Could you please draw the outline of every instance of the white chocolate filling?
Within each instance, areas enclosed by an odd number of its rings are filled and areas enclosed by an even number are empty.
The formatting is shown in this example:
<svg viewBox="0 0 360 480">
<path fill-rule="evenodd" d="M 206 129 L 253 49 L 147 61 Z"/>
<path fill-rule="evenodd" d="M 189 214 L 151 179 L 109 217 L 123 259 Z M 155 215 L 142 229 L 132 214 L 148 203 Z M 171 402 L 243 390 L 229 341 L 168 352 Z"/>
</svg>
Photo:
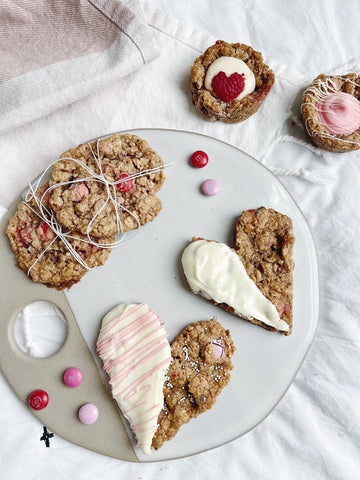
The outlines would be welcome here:
<svg viewBox="0 0 360 480">
<path fill-rule="evenodd" d="M 212 241 L 198 240 L 189 244 L 184 250 L 182 257 L 182 264 L 186 278 L 192 291 L 218 303 L 224 303 L 233 308 L 236 313 L 242 317 L 258 319 L 265 324 L 281 331 L 289 331 L 289 326 L 285 321 L 281 320 L 275 307 L 261 292 L 248 275 L 243 264 L 236 253 L 225 244 Z"/>
<path fill-rule="evenodd" d="M 205 80 L 205 88 L 214 94 L 211 84 L 214 77 L 221 71 L 225 73 L 228 77 L 234 73 L 239 73 L 240 75 L 244 75 L 245 84 L 244 89 L 234 100 L 240 100 L 254 91 L 256 84 L 255 77 L 253 73 L 246 64 L 246 63 L 239 59 L 234 57 L 223 56 L 216 59 L 209 67 L 206 73 Z"/>
</svg>

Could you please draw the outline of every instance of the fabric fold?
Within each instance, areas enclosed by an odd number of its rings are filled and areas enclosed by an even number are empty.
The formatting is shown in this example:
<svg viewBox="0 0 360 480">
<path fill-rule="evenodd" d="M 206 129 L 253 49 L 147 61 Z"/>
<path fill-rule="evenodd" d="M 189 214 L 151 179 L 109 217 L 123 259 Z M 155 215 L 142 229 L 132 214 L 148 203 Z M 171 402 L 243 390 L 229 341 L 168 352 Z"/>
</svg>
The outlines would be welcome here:
<svg viewBox="0 0 360 480">
<path fill-rule="evenodd" d="M 120 1 L 114 0 L 59 0 L 55 2 L 16 0 L 0 7 L 1 24 L 0 29 L 0 51 L 3 60 L 0 75 L 0 133 L 13 129 L 46 115 L 89 95 L 126 76 L 135 71 L 158 56 L 159 51 L 151 31 L 144 18 Z"/>
</svg>

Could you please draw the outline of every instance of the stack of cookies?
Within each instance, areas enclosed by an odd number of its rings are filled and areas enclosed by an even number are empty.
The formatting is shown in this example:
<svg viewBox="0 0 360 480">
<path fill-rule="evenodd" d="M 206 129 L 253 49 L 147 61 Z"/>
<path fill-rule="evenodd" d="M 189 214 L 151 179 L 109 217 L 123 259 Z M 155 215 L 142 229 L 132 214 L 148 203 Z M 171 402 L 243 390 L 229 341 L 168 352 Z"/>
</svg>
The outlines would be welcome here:
<svg viewBox="0 0 360 480">
<path fill-rule="evenodd" d="M 233 314 L 271 331 L 278 331 L 286 335 L 292 334 L 293 270 L 294 266 L 293 251 L 295 239 L 291 218 L 270 208 L 261 207 L 257 209 L 245 210 L 237 219 L 235 231 L 235 243 L 233 248 L 214 240 L 207 240 L 200 238 L 193 238 L 192 242 L 184 249 L 181 260 L 188 286 L 193 293 L 201 295 Z"/>
<path fill-rule="evenodd" d="M 165 179 L 162 160 L 146 141 L 134 135 L 128 134 L 115 134 L 107 138 L 73 148 L 62 154 L 54 164 L 49 182 L 44 183 L 23 202 L 19 204 L 17 211 L 10 221 L 7 229 L 7 233 L 19 267 L 23 270 L 35 281 L 60 290 L 67 288 L 80 281 L 86 271 L 104 263 L 108 257 L 117 235 L 135 229 L 153 220 L 161 210 L 161 203 L 155 194 L 161 187 Z"/>
</svg>

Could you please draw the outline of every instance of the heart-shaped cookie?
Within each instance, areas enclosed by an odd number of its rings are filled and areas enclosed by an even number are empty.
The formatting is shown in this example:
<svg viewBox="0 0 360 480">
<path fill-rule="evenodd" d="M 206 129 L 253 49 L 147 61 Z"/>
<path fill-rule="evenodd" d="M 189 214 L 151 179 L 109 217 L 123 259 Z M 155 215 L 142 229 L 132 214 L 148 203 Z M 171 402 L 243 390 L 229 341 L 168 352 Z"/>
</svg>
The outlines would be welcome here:
<svg viewBox="0 0 360 480">
<path fill-rule="evenodd" d="M 295 239 L 291 219 L 287 216 L 274 210 L 261 207 L 257 209 L 244 211 L 237 220 L 235 232 L 235 245 L 233 249 L 224 243 L 196 238 L 184 249 L 181 260 L 187 282 L 192 292 L 203 296 L 231 313 L 271 331 L 278 331 L 288 336 L 292 332 L 293 270 L 294 266 L 293 249 Z"/>
</svg>

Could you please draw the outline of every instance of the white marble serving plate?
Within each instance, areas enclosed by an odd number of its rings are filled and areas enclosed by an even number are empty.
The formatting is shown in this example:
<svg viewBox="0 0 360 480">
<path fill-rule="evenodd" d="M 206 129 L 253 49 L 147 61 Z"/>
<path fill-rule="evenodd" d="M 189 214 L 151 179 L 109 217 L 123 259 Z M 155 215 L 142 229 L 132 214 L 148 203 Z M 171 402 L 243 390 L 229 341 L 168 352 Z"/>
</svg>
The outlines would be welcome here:
<svg viewBox="0 0 360 480">
<path fill-rule="evenodd" d="M 264 166 L 235 147 L 212 138 L 194 133 L 162 129 L 140 129 L 130 131 L 147 140 L 169 166 L 166 170 L 166 181 L 158 195 L 163 205 L 162 211 L 153 222 L 143 227 L 124 244 L 113 250 L 106 264 L 86 274 L 80 282 L 64 294 L 33 283 L 17 268 L 5 233 L 8 217 L 2 220 L 0 250 L 3 260 L 0 290 L 3 305 L 0 323 L 2 346 L 0 350 L 0 365 L 10 384 L 24 403 L 31 390 L 43 387 L 50 395 L 49 406 L 36 414 L 44 425 L 73 443 L 107 455 L 130 461 L 150 461 L 167 460 L 195 454 L 230 442 L 255 427 L 271 413 L 291 385 L 304 360 L 316 334 L 319 312 L 319 285 L 317 255 L 311 231 L 299 207 L 278 179 Z M 135 448 L 131 434 L 129 442 L 117 409 L 102 382 L 101 364 L 95 352 L 95 344 L 103 316 L 121 302 L 147 302 L 165 324 L 170 341 L 189 323 L 216 317 L 224 327 L 230 330 L 236 349 L 233 359 L 234 367 L 230 384 L 223 391 L 214 407 L 182 427 L 177 436 L 148 458 Z M 292 217 L 295 232 L 294 317 L 293 333 L 289 336 L 273 333 L 235 317 L 189 291 L 185 283 L 179 260 L 183 249 L 193 236 L 216 240 L 233 246 L 233 232 L 236 219 L 243 210 L 261 206 L 270 207 Z M 37 300 L 50 300 L 61 308 L 68 320 L 68 337 L 59 352 L 46 360 L 27 357 L 16 344 L 13 333 L 14 319 L 23 306 Z M 78 406 L 87 401 L 97 404 L 101 412 L 95 425 L 85 426 L 75 419 Z M 76 366 L 84 370 L 84 383 L 76 389 L 69 389 L 61 383 L 62 372 L 70 366 Z M 190 166 L 189 157 L 196 150 L 204 150 L 210 156 L 206 168 L 197 169 Z M 200 191 L 201 182 L 209 178 L 216 179 L 220 185 L 219 194 L 213 197 L 204 196 Z M 15 199 L 9 215 L 14 213 L 19 199 Z"/>
</svg>

